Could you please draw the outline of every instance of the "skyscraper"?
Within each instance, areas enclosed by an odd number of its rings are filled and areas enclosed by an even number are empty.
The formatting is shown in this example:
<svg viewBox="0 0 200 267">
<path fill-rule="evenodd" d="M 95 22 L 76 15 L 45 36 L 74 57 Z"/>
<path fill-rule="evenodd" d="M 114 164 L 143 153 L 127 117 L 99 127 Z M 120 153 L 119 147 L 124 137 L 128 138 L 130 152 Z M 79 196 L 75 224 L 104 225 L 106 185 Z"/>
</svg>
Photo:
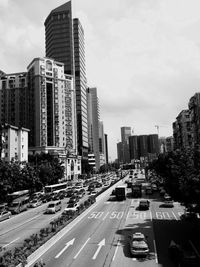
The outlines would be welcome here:
<svg viewBox="0 0 200 267">
<path fill-rule="evenodd" d="M 76 103 L 77 125 L 77 134 L 78 152 L 82 159 L 82 167 L 84 173 L 84 167 L 87 163 L 88 155 L 88 133 L 87 110 L 87 94 L 85 66 L 85 56 L 84 35 L 84 31 L 79 19 L 75 18 L 73 21 L 74 42 L 75 76 L 76 98 Z"/>
<path fill-rule="evenodd" d="M 68 2 L 52 10 L 45 21 L 45 34 L 46 52 L 46 56 L 53 58 L 59 61 L 64 63 L 65 74 L 70 74 L 75 76 L 74 83 L 76 94 L 76 108 L 77 136 L 77 145 L 78 153 L 82 158 L 82 168 L 84 173 L 84 167 L 87 162 L 88 156 L 88 139 L 87 106 L 87 93 L 85 63 L 85 55 L 84 32 L 83 28 L 78 18 L 72 18 L 72 8 L 71 1 Z"/>
<path fill-rule="evenodd" d="M 68 2 L 52 10 L 46 19 L 44 24 L 45 26 L 45 39 L 46 57 L 52 58 L 60 62 L 64 62 L 64 69 L 66 74 L 74 75 L 74 56 L 73 33 L 73 27 L 72 12 L 71 1 Z"/>
<path fill-rule="evenodd" d="M 121 140 L 122 144 L 123 158 L 123 163 L 130 163 L 130 159 L 129 142 L 129 136 L 131 136 L 131 127 L 121 127 Z"/>
<path fill-rule="evenodd" d="M 89 153 L 93 153 L 95 156 L 95 164 L 96 170 L 98 170 L 100 166 L 100 162 L 99 143 L 99 101 L 97 95 L 97 88 L 88 88 L 87 91 L 87 96 L 88 116 L 88 133 L 89 149 Z"/>
</svg>

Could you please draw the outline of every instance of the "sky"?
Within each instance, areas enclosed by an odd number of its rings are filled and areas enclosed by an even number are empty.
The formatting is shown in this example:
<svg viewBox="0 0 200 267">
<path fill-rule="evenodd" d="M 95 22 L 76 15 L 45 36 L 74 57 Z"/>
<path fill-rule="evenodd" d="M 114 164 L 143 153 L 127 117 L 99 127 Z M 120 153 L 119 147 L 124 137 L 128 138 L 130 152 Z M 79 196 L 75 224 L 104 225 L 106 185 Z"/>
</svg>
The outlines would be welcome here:
<svg viewBox="0 0 200 267">
<path fill-rule="evenodd" d="M 120 128 L 124 126 L 131 126 L 134 135 L 158 133 L 155 124 L 159 126 L 159 136 L 169 136 L 173 135 L 172 124 L 183 109 L 187 109 L 189 100 L 196 92 L 200 92 L 200 0 L 194 0 L 72 0 L 73 16 L 79 18 L 83 26 L 85 35 L 86 71 L 88 86 L 97 88 L 100 106 L 100 118 L 104 123 L 104 130 L 108 137 L 109 160 L 115 160 L 117 156 L 117 144 L 121 139 Z M 30 62 L 36 57 L 45 57 L 45 35 L 44 22 L 51 10 L 68 1 L 60 0 L 0 0 L 0 69 L 6 73 L 12 73 L 25 71 Z"/>
</svg>

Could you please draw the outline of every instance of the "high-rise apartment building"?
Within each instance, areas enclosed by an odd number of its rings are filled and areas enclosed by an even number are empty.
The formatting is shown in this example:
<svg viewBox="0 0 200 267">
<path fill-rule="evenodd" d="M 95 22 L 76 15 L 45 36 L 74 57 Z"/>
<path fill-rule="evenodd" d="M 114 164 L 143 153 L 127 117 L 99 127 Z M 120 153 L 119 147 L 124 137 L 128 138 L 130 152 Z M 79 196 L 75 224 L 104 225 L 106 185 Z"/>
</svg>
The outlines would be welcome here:
<svg viewBox="0 0 200 267">
<path fill-rule="evenodd" d="M 75 110 L 75 93 L 73 85 L 73 77 L 64 73 L 64 64 L 48 58 L 36 58 L 29 64 L 28 69 L 29 109 L 29 119 L 30 139 L 30 147 L 35 151 L 39 150 L 45 152 L 51 150 L 62 150 L 63 152 L 76 154 L 76 133 Z"/>
<path fill-rule="evenodd" d="M 153 154 L 154 154 L 158 155 L 159 153 L 159 147 L 158 134 L 151 134 L 149 135 L 148 136 L 148 153 Z"/>
<path fill-rule="evenodd" d="M 188 110 L 182 110 L 177 117 L 175 122 L 173 123 L 173 127 L 174 145 L 175 149 L 184 149 L 192 146 L 192 126 L 190 118 L 190 111 Z"/>
<path fill-rule="evenodd" d="M 192 147 L 198 148 L 199 150 L 200 144 L 200 93 L 195 93 L 195 95 L 194 96 L 190 98 L 188 106 L 189 108 L 190 118 L 190 122 L 192 138 Z"/>
<path fill-rule="evenodd" d="M 28 128 L 28 106 L 27 104 L 28 100 L 27 77 L 27 72 L 20 72 L 22 73 L 3 74 L 3 72 L 0 78 L 0 101 L 1 105 L 0 116 L 0 121 L 1 123 L 5 123 L 18 127 L 23 127 Z"/>
<path fill-rule="evenodd" d="M 139 150 L 138 136 L 134 135 L 133 136 L 129 136 L 129 144 L 130 156 L 130 160 L 136 160 L 140 159 Z"/>
<path fill-rule="evenodd" d="M 129 136 L 131 136 L 131 127 L 128 127 L 124 126 L 126 127 L 121 127 L 121 139 L 122 143 L 128 142 L 129 140 Z"/>
<path fill-rule="evenodd" d="M 130 159 L 129 142 L 129 136 L 131 136 L 131 127 L 128 127 L 124 126 L 126 127 L 121 127 L 121 140 L 122 144 L 123 156 L 123 163 L 130 163 Z"/>
<path fill-rule="evenodd" d="M 100 162 L 99 143 L 99 101 L 97 95 L 97 88 L 88 88 L 87 91 L 87 96 L 88 116 L 88 135 L 89 147 L 89 151 L 90 155 L 92 152 L 95 156 L 95 164 L 96 170 L 98 170 L 100 166 Z"/>
<path fill-rule="evenodd" d="M 60 62 L 64 63 L 65 74 L 70 74 L 75 76 L 74 82 L 76 91 L 76 99 L 77 143 L 78 154 L 82 157 L 82 167 L 84 173 L 84 167 L 87 163 L 88 157 L 88 144 L 87 101 L 86 71 L 85 70 L 85 55 L 84 32 L 83 28 L 78 18 L 72 18 L 72 8 L 71 1 L 70 1 L 52 10 L 45 21 L 45 34 L 46 52 L 46 56 L 54 59 Z"/>
</svg>

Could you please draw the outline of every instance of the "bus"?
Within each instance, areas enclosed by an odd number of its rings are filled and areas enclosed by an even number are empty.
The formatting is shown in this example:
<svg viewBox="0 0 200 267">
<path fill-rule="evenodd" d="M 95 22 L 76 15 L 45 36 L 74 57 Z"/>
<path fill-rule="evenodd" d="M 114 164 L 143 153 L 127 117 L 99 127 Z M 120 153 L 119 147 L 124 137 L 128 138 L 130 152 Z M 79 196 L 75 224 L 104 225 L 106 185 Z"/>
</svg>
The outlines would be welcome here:
<svg viewBox="0 0 200 267">
<path fill-rule="evenodd" d="M 22 211 L 27 210 L 29 202 L 29 190 L 24 190 L 20 191 L 17 191 L 10 194 L 8 194 L 8 208 L 11 212 L 12 213 L 20 213 Z"/>
<path fill-rule="evenodd" d="M 44 187 L 44 193 L 46 194 L 50 194 L 56 191 L 58 192 L 62 190 L 66 190 L 68 186 L 68 182 L 64 182 L 66 183 L 62 183 L 50 185 Z"/>
</svg>

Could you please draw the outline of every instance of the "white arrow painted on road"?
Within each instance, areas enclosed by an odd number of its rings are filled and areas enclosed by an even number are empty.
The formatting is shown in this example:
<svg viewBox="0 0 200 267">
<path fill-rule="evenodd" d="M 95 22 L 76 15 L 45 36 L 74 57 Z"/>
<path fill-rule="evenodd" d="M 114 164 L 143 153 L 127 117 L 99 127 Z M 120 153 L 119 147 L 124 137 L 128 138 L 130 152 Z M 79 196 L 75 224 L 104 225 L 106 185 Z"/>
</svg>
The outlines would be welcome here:
<svg viewBox="0 0 200 267">
<path fill-rule="evenodd" d="M 103 240 L 99 242 L 97 251 L 95 253 L 92 259 L 95 260 L 103 245 L 104 247 L 105 245 L 105 239 L 103 239 Z"/>
<path fill-rule="evenodd" d="M 56 259 L 60 257 L 63 252 L 70 246 L 73 245 L 75 238 L 72 239 L 72 240 L 67 243 L 66 244 L 64 248 L 55 256 Z"/>
</svg>

